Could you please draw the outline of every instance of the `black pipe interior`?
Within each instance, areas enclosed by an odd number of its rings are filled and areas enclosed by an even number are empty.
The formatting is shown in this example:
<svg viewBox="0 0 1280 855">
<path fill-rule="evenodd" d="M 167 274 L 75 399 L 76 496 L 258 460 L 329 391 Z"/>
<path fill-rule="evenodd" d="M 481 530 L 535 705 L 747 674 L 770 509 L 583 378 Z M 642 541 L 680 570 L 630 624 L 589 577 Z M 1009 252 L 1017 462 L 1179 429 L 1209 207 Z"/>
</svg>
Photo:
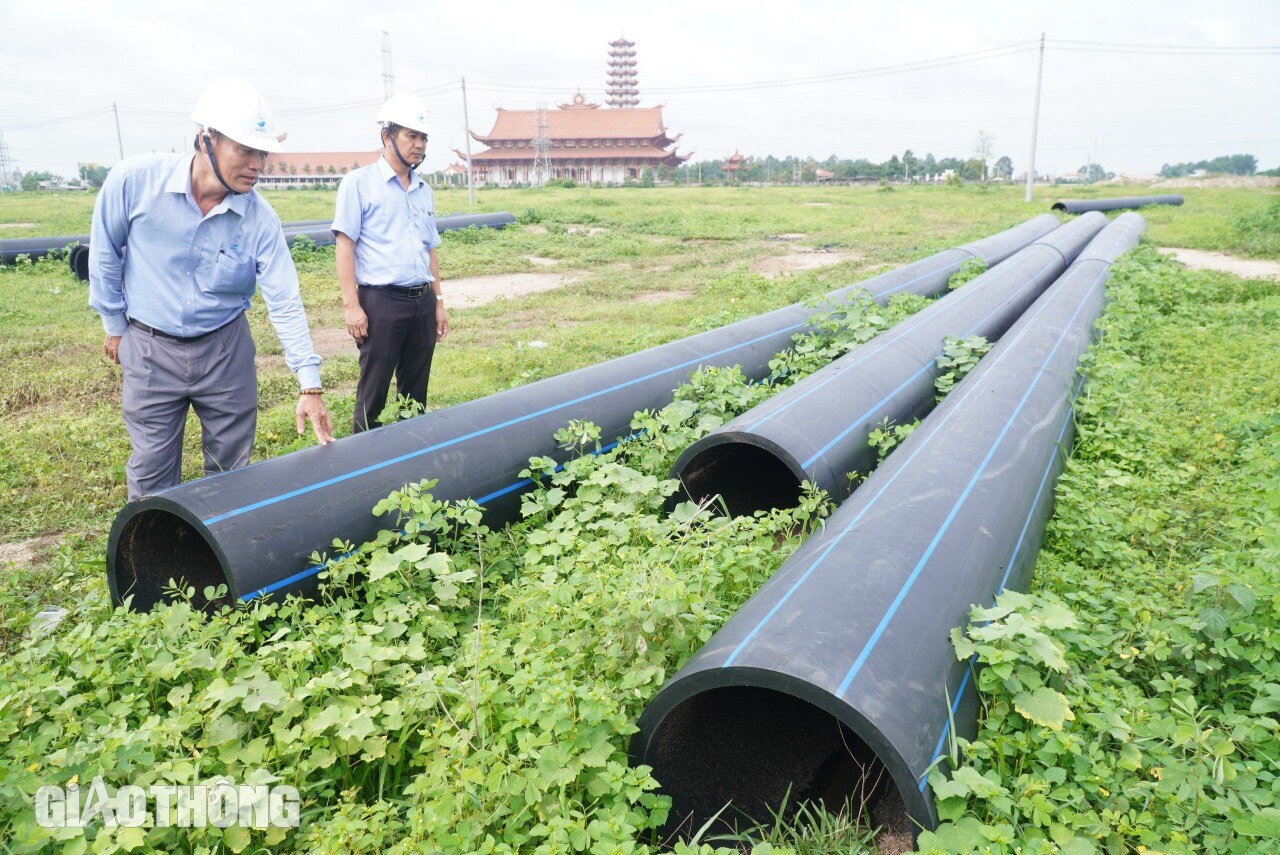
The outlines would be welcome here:
<svg viewBox="0 0 1280 855">
<path fill-rule="evenodd" d="M 759 510 L 793 507 L 800 502 L 801 482 L 782 460 L 766 449 L 745 443 L 725 443 L 709 447 L 693 457 L 679 474 L 687 498 L 700 502 L 717 495 L 724 501 L 713 501 L 710 508 L 721 513 L 727 508 L 730 516 L 750 515 Z"/>
<path fill-rule="evenodd" d="M 888 831 L 912 833 L 901 796 L 886 769 L 868 746 L 849 728 L 831 714 L 791 695 L 765 688 L 732 686 L 713 689 L 693 696 L 670 711 L 654 731 L 644 761 L 674 803 L 662 837 L 689 838 L 718 813 L 712 834 L 749 830 L 759 824 L 770 827 L 778 815 L 790 820 L 802 803 L 834 813 L 849 809 L 865 812 L 870 823 Z"/>
<path fill-rule="evenodd" d="M 193 526 L 178 516 L 163 510 L 152 509 L 140 512 L 125 522 L 116 549 L 116 584 L 121 599 L 132 594 L 134 610 L 145 611 L 167 599 L 163 593 L 171 578 L 179 581 L 183 587 L 194 587 L 193 608 L 212 610 L 231 601 L 229 595 L 208 600 L 204 594 L 205 587 L 229 584 L 212 547 Z"/>
</svg>

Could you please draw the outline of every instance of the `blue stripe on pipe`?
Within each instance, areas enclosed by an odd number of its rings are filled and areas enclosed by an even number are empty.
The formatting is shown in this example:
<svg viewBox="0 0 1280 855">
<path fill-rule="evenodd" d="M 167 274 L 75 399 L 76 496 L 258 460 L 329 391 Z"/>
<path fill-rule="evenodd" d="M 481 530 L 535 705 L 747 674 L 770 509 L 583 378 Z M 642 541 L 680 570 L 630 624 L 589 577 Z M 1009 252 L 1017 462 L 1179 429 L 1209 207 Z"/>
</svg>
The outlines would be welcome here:
<svg viewBox="0 0 1280 855">
<path fill-rule="evenodd" d="M 941 757 L 941 749 L 950 727 L 950 721 L 955 715 L 973 672 L 973 667 L 976 654 L 971 657 L 954 700 L 949 709 L 950 714 L 943 730 L 935 746 L 935 750 L 930 761 L 929 768 Z M 918 791 L 923 792 L 927 783 L 928 770 L 919 778 Z"/>
<path fill-rule="evenodd" d="M 241 596 L 242 602 L 248 602 L 259 597 L 269 594 L 302 581 L 319 573 L 328 566 L 355 553 L 359 549 L 354 549 L 319 564 L 314 565 L 265 587 Z M 486 502 L 533 483 L 531 479 L 524 478 L 506 487 L 481 497 L 475 501 L 482 505 Z M 643 430 L 629 435 L 591 452 L 592 456 L 604 453 L 624 442 L 640 435 Z M 557 465 L 553 471 L 558 472 L 564 468 L 564 463 Z"/>
<path fill-rule="evenodd" d="M 450 441 L 353 472 L 343 476 L 293 491 L 219 515 L 203 520 L 203 524 L 210 525 L 236 515 L 330 485 L 339 481 L 430 452 L 555 411 L 629 386 L 698 364 L 704 360 L 722 355 L 757 343 L 768 338 L 804 327 L 808 322 L 788 326 L 762 336 L 689 360 L 685 362 L 545 409 Z M 878 299 L 933 275 L 937 275 L 944 267 L 873 295 Z M 241 467 L 242 469 L 219 473 L 205 477 L 212 478 L 251 467 Z M 260 461 L 256 466 L 269 461 Z"/>
<path fill-rule="evenodd" d="M 957 399 L 957 407 L 946 412 L 938 423 L 905 460 L 903 464 L 879 489 L 828 546 L 801 575 L 783 596 L 744 638 L 726 660 L 722 667 L 729 667 L 747 645 L 796 591 L 834 548 L 854 527 L 919 454 L 933 441 L 958 408 L 958 404 L 966 400 L 976 386 L 969 386 Z M 992 366 L 999 364 L 1004 358 L 1009 349 L 1029 330 L 1031 325 L 1029 320 L 1028 325 L 1011 341 L 1009 347 L 995 354 Z M 1028 317 L 1032 320 L 1037 317 L 1053 302 L 1052 298 L 1038 308 Z"/>
<path fill-rule="evenodd" d="M 766 422 L 779 416 L 804 399 L 823 388 L 843 374 L 870 359 L 932 319 L 928 318 L 922 319 L 917 315 L 899 325 L 897 334 L 882 342 L 855 361 L 837 371 L 830 371 L 827 376 L 812 384 L 800 393 L 792 397 L 783 405 L 765 414 L 757 421 L 744 429 L 748 432 L 753 432 Z M 998 267 L 995 275 L 960 292 L 960 296 L 955 305 L 961 305 L 967 300 L 971 300 L 986 286 L 1001 279 Z M 1037 277 L 1054 263 L 1050 262 L 1034 274 L 1032 278 Z M 983 319 L 983 322 L 1005 304 L 1003 303 Z M 812 460 L 802 465 L 806 469 Z M 1007 274 L 1013 271 L 1003 271 Z"/>
<path fill-rule="evenodd" d="M 873 651 L 884 631 L 894 616 L 961 508 L 997 450 L 1043 375 L 1045 370 L 1087 301 L 1082 300 L 1069 320 L 1026 391 L 972 477 L 941 527 L 934 537 L 855 661 L 835 692 L 837 696 L 843 695 Z"/>
<path fill-rule="evenodd" d="M 846 427 L 801 464 L 801 468 L 806 470 L 837 443 L 862 424 L 863 420 L 869 416 L 935 365 L 937 361 L 936 356 L 891 392 L 866 411 L 857 417 Z M 967 330 L 961 337 L 965 338 L 971 334 L 1018 295 L 1014 294 L 1010 296 Z M 1048 266 L 1037 272 L 1036 276 L 1040 275 Z"/>
<path fill-rule="evenodd" d="M 755 344 L 766 339 L 804 327 L 805 323 L 798 323 L 684 362 L 677 365 L 654 372 L 490 426 L 375 464 L 370 465 L 308 486 L 290 491 L 202 520 L 203 524 L 208 526 L 235 516 L 308 493 L 383 468 L 464 442 L 556 411 L 652 379 L 701 363 L 705 360 Z"/>
<path fill-rule="evenodd" d="M 1061 443 L 1074 413 L 1074 406 L 1069 406 L 1062 426 L 1036 492 L 1036 496 L 1024 522 L 1021 532 L 1010 557 L 1006 563 L 1006 570 L 996 590 L 995 597 L 1002 593 L 1022 547 L 1031 522 L 1044 496 L 1049 477 L 1057 457 L 1061 450 Z M 940 757 L 943 743 L 950 731 L 951 721 L 965 692 L 976 661 L 976 653 L 970 659 L 970 664 L 960 685 L 948 719 L 943 722 L 943 727 L 929 763 L 929 768 Z M 927 782 L 928 771 L 920 777 L 919 791 L 923 792 Z M 1079 392 L 1083 377 L 1073 393 L 1073 399 Z"/>
</svg>

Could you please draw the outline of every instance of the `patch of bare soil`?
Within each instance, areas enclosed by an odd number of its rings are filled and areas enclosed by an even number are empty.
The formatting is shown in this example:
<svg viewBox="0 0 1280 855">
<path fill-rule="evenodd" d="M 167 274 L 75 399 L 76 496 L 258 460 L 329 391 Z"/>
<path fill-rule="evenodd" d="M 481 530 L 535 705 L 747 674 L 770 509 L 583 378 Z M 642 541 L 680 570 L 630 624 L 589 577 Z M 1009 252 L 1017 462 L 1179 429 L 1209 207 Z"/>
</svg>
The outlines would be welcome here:
<svg viewBox="0 0 1280 855">
<path fill-rule="evenodd" d="M 11 229 L 32 228 L 37 225 L 34 223 L 0 223 L 0 229 Z"/>
<path fill-rule="evenodd" d="M 818 269 L 846 261 L 862 259 L 862 255 L 857 252 L 798 247 L 783 255 L 769 256 L 757 260 L 751 267 L 751 271 L 770 279 L 794 273 Z"/>
<path fill-rule="evenodd" d="M 572 276 L 560 273 L 509 273 L 452 279 L 445 283 L 446 304 L 451 308 L 468 308 L 482 305 L 504 298 L 514 298 L 530 294 L 556 289 L 572 281 Z M 354 341 L 344 328 L 317 328 L 312 330 L 312 339 L 315 350 L 322 357 L 345 355 L 358 356 L 358 351 Z"/>
<path fill-rule="evenodd" d="M 328 357 L 338 355 L 358 356 L 358 351 L 354 340 L 344 328 L 324 328 L 312 330 L 312 341 L 316 353 L 322 357 Z"/>
<path fill-rule="evenodd" d="M 1159 247 L 1159 253 L 1172 256 L 1191 269 L 1224 272 L 1244 278 L 1280 280 L 1280 262 L 1257 259 L 1246 259 L 1219 252 L 1182 248 Z"/>
<path fill-rule="evenodd" d="M 513 273 L 479 276 L 448 280 L 445 284 L 446 305 L 455 308 L 466 308 L 485 304 L 500 298 L 512 298 L 556 289 L 571 282 L 572 278 L 565 273 Z"/>
<path fill-rule="evenodd" d="M 803 206 L 820 207 L 832 207 L 834 203 L 824 202 L 805 202 Z"/>
<path fill-rule="evenodd" d="M 1280 177 L 1272 176 L 1258 176 L 1219 176 L 1200 178 L 1186 177 L 1163 180 L 1150 185 L 1154 188 L 1246 188 L 1275 187 L 1280 186 Z"/>
<path fill-rule="evenodd" d="M 532 255 L 527 255 L 523 258 L 535 266 L 542 267 L 546 267 L 553 266 L 559 263 L 558 260 L 549 258 Z"/>
<path fill-rule="evenodd" d="M 47 535 L 9 543 L 0 543 L 0 566 L 11 565 L 29 565 L 35 561 L 41 551 L 56 543 L 59 538 L 55 535 Z"/>
<path fill-rule="evenodd" d="M 689 291 L 679 290 L 673 290 L 669 291 L 665 291 L 645 293 L 632 298 L 632 302 L 655 304 L 692 297 L 693 293 Z"/>
<path fill-rule="evenodd" d="M 528 225 L 524 227 L 530 234 L 543 235 L 547 234 L 547 227 L 540 225 Z"/>
<path fill-rule="evenodd" d="M 781 234 L 769 235 L 766 239 L 771 241 L 792 242 L 802 240 L 808 235 L 801 233 L 779 233 Z"/>
<path fill-rule="evenodd" d="M 606 233 L 607 229 L 601 227 L 597 227 L 582 225 L 569 225 L 566 230 L 568 234 L 575 235 L 594 235 Z"/>
</svg>

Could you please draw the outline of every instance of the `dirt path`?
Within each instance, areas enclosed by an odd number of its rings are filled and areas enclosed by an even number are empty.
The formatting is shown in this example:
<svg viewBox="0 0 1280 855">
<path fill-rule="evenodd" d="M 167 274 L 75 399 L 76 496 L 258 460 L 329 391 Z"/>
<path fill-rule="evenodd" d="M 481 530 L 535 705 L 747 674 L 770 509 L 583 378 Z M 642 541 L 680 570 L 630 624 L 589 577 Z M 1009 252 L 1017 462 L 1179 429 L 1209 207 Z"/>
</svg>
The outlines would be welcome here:
<svg viewBox="0 0 1280 855">
<path fill-rule="evenodd" d="M 1244 278 L 1280 280 L 1280 262 L 1268 260 L 1239 258 L 1225 253 L 1183 248 L 1160 247 L 1158 251 L 1163 254 L 1172 256 L 1191 269 L 1200 270 L 1210 270 L 1228 273 Z"/>
<path fill-rule="evenodd" d="M 752 271 L 770 279 L 793 273 L 818 269 L 847 261 L 861 259 L 863 255 L 853 252 L 798 247 L 788 253 L 781 255 L 767 256 L 756 260 L 751 267 Z"/>
<path fill-rule="evenodd" d="M 572 276 L 564 273 L 532 272 L 489 275 L 447 280 L 444 286 L 446 304 L 451 308 L 468 308 L 483 305 L 502 298 L 512 298 L 556 289 L 573 281 Z M 320 356 L 347 355 L 354 356 L 358 353 L 354 341 L 343 328 L 321 328 L 312 330 L 313 345 Z"/>
</svg>

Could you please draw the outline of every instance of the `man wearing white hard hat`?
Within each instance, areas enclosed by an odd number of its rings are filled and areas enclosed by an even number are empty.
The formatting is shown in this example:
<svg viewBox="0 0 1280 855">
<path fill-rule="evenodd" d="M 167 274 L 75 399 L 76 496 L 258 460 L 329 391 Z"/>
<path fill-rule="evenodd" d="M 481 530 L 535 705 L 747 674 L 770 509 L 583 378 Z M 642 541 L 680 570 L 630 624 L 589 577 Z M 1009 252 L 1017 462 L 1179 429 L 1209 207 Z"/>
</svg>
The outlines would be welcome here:
<svg viewBox="0 0 1280 855">
<path fill-rule="evenodd" d="M 256 289 L 261 291 L 270 318 L 301 389 L 296 411 L 298 433 L 309 420 L 321 445 L 332 440 L 329 415 L 321 397 L 318 354 L 314 353 L 295 270 L 277 214 L 253 189 L 270 153 L 282 150 L 269 106 L 257 90 L 243 81 L 229 80 L 210 85 L 201 95 L 191 118 L 198 125 L 193 154 L 148 154 L 125 159 L 112 168 L 95 203 L 90 242 L 89 304 L 101 316 L 106 334 L 103 352 L 123 370 L 122 410 L 133 448 L 126 470 L 130 500 L 180 483 L 183 434 L 188 407 L 194 408 L 201 424 L 205 475 L 211 475 L 247 464 L 256 428 L 257 386 L 253 342 L 245 312 Z"/>
<path fill-rule="evenodd" d="M 360 354 L 360 376 L 357 388 L 354 427 L 355 433 L 377 426 L 394 373 L 398 393 L 425 405 L 432 358 L 436 342 L 447 335 L 449 328 L 441 290 L 437 252 L 441 240 L 436 225 L 433 191 L 415 171 L 424 159 L 429 130 L 427 112 L 417 96 L 404 92 L 388 99 L 378 115 L 384 153 L 374 164 L 348 172 L 339 185 L 334 218 L 335 254 L 347 330 L 356 341 Z"/>
</svg>

